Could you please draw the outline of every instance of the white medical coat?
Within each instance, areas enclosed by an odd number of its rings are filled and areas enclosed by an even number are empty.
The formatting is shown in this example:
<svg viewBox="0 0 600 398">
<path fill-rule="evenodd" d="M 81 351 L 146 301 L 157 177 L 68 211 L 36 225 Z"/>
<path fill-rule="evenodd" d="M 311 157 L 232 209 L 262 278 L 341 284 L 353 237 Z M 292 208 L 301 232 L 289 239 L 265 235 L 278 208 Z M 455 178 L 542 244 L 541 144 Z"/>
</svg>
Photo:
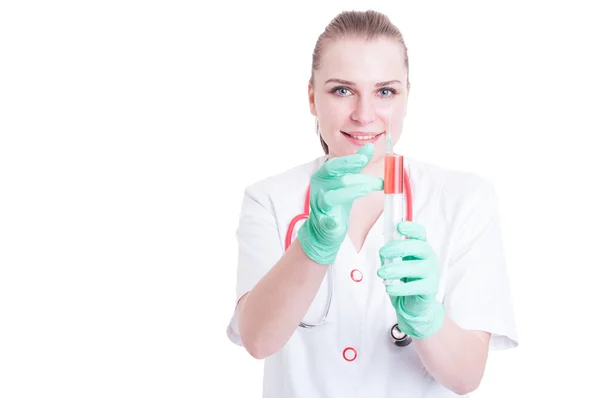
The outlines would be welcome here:
<svg viewBox="0 0 600 398">
<path fill-rule="evenodd" d="M 444 387 L 431 377 L 420 361 L 413 344 L 399 348 L 389 341 L 389 330 L 397 322 L 395 312 L 381 279 L 375 274 L 380 265 L 378 253 L 383 243 L 382 216 L 368 234 L 359 253 L 347 236 L 332 267 L 334 282 L 333 298 L 326 324 L 310 329 L 298 327 L 288 342 L 280 351 L 265 359 L 264 367 L 263 398 L 330 398 L 453 397 L 457 395 Z M 437 298 L 444 306 L 449 317 L 462 328 L 491 332 L 491 349 L 513 348 L 518 344 L 503 250 L 494 189 L 490 182 L 474 174 L 451 170 L 405 157 L 405 166 L 410 177 L 413 195 L 413 221 L 426 226 L 428 241 L 438 255 L 441 278 Z M 235 303 L 256 284 L 283 255 L 285 238 L 289 223 L 296 215 L 303 212 L 306 191 L 312 174 L 326 161 L 325 155 L 310 162 L 253 184 L 245 189 L 238 232 L 239 254 Z M 308 323 L 316 323 L 325 311 L 328 285 L 326 277 L 304 319 Z M 226 333 L 232 342 L 241 345 L 235 309 Z"/>
</svg>

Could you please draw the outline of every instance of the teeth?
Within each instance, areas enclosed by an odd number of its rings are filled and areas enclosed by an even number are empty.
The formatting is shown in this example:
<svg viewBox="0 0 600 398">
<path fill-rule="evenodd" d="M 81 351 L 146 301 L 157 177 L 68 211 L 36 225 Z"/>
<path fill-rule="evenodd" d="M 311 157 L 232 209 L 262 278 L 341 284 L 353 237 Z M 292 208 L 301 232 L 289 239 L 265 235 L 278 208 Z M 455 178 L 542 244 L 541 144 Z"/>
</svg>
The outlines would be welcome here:
<svg viewBox="0 0 600 398">
<path fill-rule="evenodd" d="M 350 136 L 356 139 L 363 140 L 369 140 L 374 138 L 375 136 L 376 135 L 366 136 L 358 136 L 352 135 Z"/>
</svg>

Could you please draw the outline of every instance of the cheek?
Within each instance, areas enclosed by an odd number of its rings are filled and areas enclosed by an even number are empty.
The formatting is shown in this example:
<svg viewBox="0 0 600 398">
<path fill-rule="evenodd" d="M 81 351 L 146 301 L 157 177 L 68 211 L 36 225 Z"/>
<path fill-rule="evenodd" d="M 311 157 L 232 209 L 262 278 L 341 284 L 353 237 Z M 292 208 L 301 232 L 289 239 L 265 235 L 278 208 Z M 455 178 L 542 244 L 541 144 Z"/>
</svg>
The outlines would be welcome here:
<svg viewBox="0 0 600 398">
<path fill-rule="evenodd" d="M 405 103 L 397 107 L 394 111 L 391 117 L 391 128 L 392 134 L 399 134 L 402 129 L 406 110 Z M 389 127 L 390 120 L 388 117 L 387 123 Z"/>
<path fill-rule="evenodd" d="M 325 99 L 320 101 L 316 105 L 317 114 L 320 122 L 324 129 L 338 129 L 342 127 L 351 114 L 352 108 L 350 101 L 330 100 Z"/>
</svg>

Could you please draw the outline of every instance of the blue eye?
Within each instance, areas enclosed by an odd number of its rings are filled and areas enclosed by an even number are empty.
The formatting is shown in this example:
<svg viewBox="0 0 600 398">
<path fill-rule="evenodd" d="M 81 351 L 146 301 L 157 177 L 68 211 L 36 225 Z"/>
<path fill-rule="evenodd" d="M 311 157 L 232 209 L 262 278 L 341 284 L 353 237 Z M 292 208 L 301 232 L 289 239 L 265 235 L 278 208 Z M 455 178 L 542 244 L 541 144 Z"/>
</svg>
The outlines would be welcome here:
<svg viewBox="0 0 600 398">
<path fill-rule="evenodd" d="M 397 92 L 395 89 L 391 88 L 384 88 L 380 90 L 380 93 L 385 97 L 390 97 L 396 94 Z"/>
<path fill-rule="evenodd" d="M 334 87 L 330 92 L 335 95 L 337 96 L 344 97 L 352 95 L 352 94 L 351 90 L 347 87 Z M 379 90 L 379 96 L 386 98 L 395 96 L 397 94 L 397 90 L 393 88 L 386 87 Z"/>
<path fill-rule="evenodd" d="M 333 89 L 330 91 L 337 96 L 342 96 L 342 97 L 350 95 L 350 89 L 346 87 L 337 87 Z"/>
</svg>

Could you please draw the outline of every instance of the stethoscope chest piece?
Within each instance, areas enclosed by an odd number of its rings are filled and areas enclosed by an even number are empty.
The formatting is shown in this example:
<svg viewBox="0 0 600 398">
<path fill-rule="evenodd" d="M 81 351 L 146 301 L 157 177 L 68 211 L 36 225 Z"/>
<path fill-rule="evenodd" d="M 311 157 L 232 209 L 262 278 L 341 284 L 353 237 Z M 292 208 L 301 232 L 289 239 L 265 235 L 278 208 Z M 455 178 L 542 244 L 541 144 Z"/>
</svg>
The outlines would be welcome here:
<svg viewBox="0 0 600 398">
<path fill-rule="evenodd" d="M 399 329 L 398 324 L 395 324 L 390 330 L 389 337 L 393 344 L 400 347 L 404 347 L 409 345 L 412 341 L 412 338 L 403 332 Z"/>
</svg>

